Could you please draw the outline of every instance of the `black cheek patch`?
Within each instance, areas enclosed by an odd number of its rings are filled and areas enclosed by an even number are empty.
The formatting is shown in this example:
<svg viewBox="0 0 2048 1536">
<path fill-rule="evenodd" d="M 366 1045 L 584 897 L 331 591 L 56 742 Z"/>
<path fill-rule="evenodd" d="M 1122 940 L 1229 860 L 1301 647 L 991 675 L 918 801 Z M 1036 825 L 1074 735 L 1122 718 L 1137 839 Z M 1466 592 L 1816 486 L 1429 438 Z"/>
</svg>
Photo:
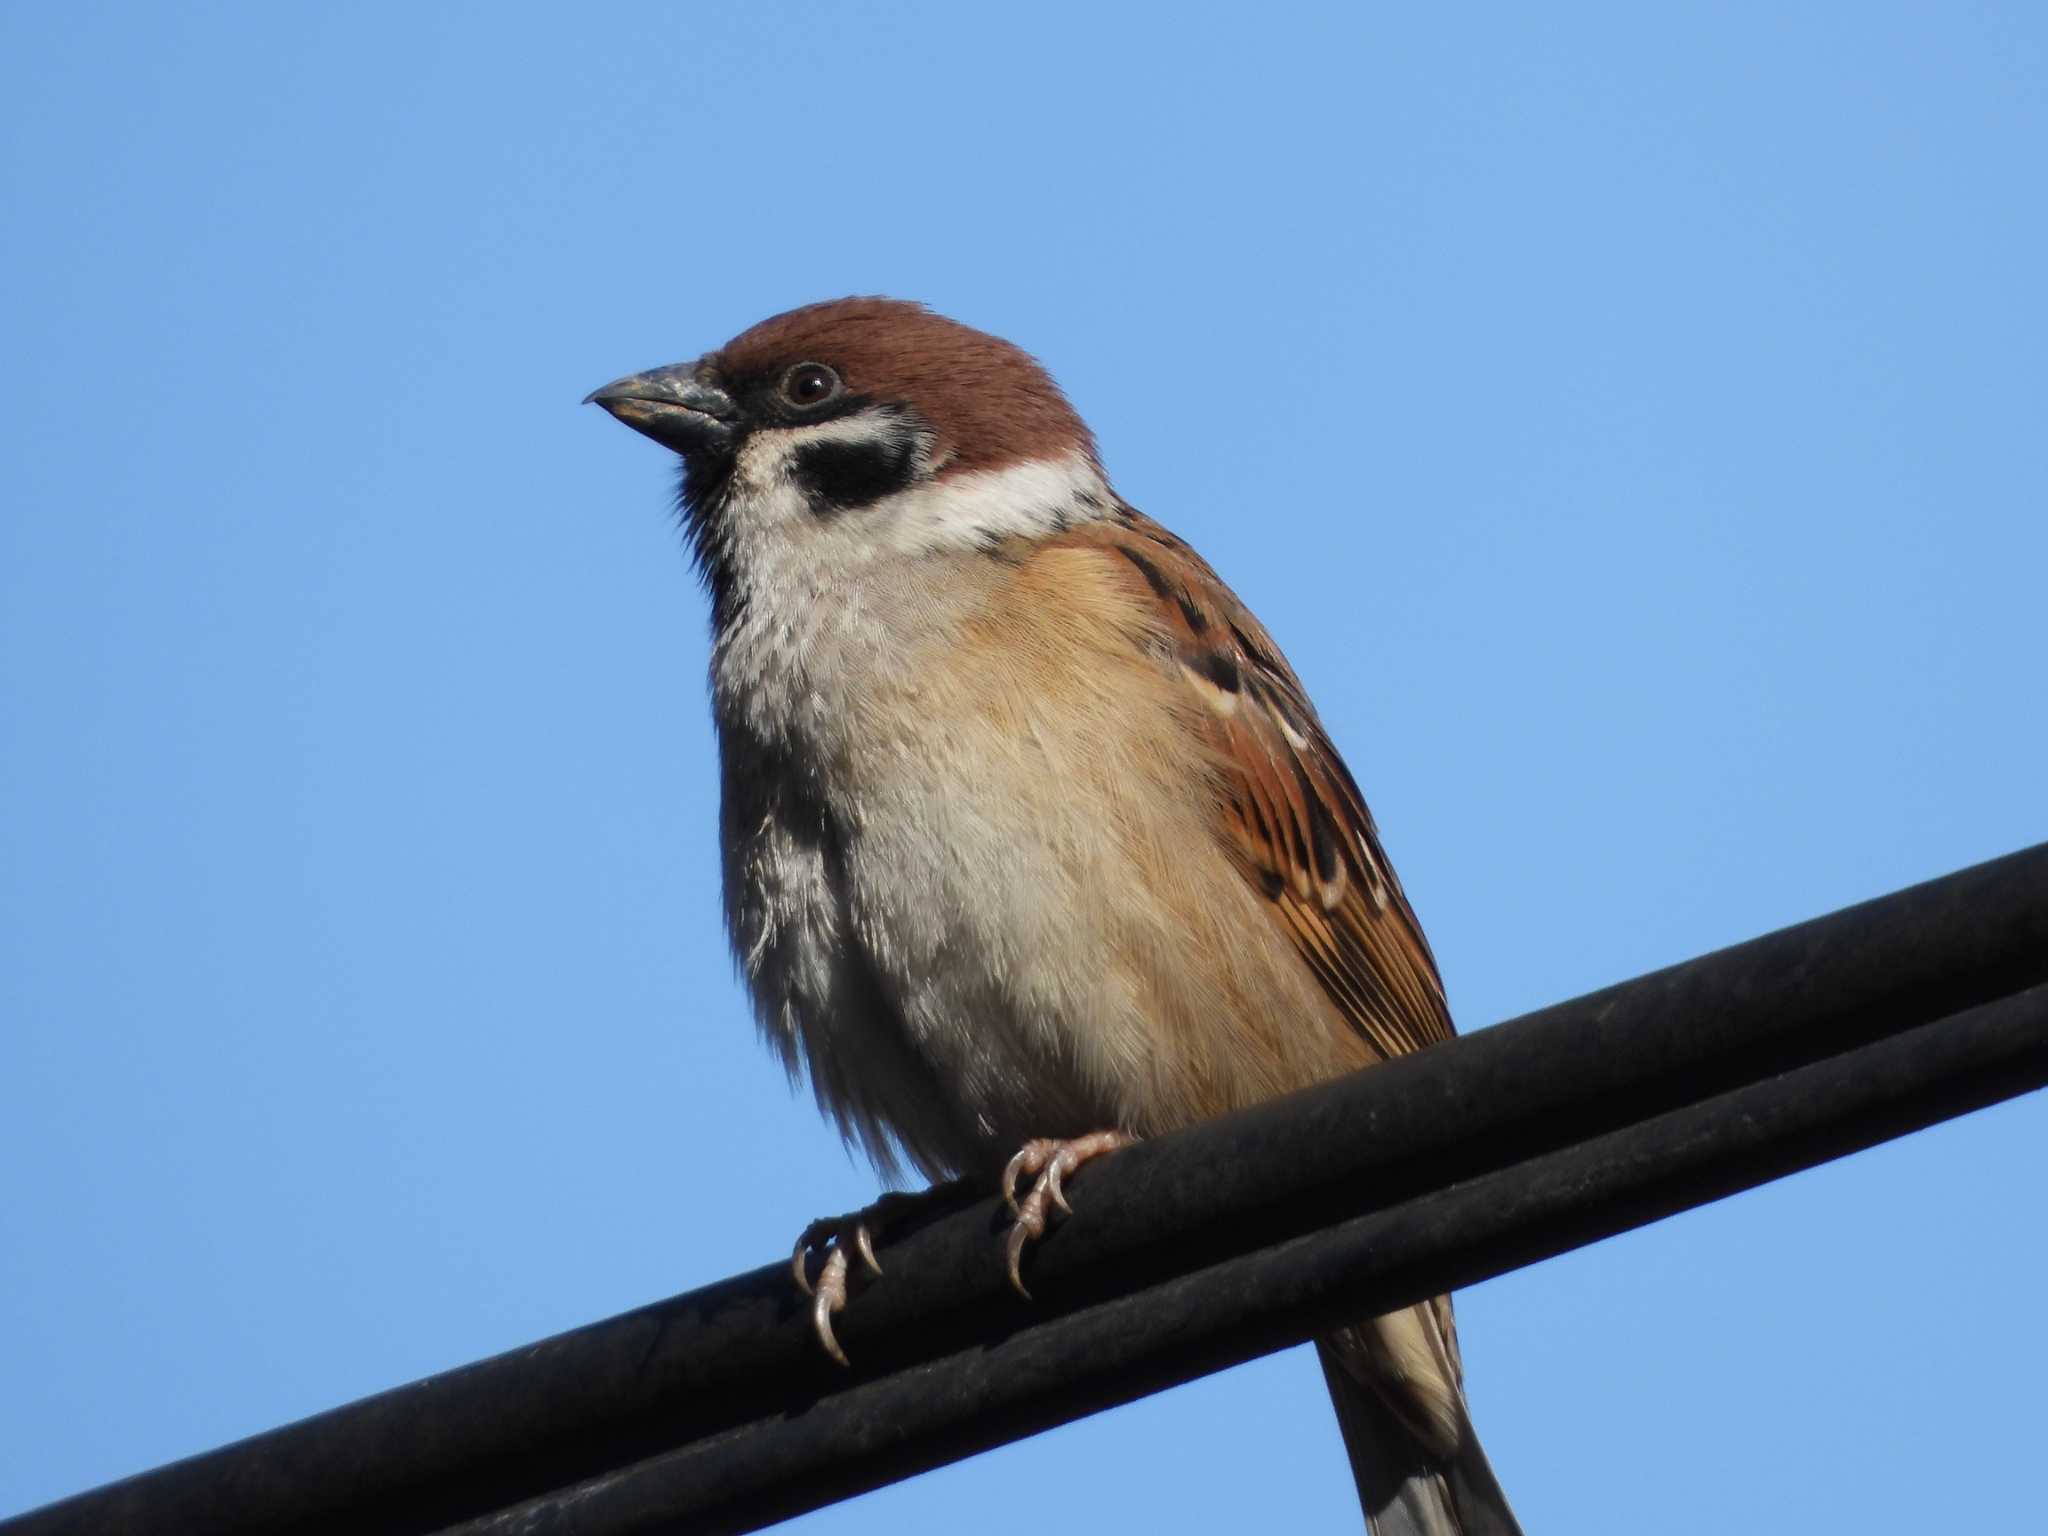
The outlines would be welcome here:
<svg viewBox="0 0 2048 1536">
<path fill-rule="evenodd" d="M 889 433 L 866 441 L 827 441 L 804 446 L 795 454 L 794 475 L 820 513 L 828 514 L 864 506 L 908 488 L 915 476 L 915 442 L 909 433 Z"/>
</svg>

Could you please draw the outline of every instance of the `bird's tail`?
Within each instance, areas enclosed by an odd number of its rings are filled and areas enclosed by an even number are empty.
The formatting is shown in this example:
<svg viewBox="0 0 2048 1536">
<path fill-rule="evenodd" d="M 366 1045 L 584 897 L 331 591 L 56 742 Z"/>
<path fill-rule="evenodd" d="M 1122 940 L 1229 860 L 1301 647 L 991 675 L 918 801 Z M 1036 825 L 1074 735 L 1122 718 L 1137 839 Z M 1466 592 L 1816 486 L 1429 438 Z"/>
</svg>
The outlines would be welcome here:
<svg viewBox="0 0 2048 1536">
<path fill-rule="evenodd" d="M 1443 1298 L 1318 1341 L 1318 1351 L 1371 1536 L 1523 1536 L 1474 1431 L 1464 1405 L 1448 1301 Z M 1432 1346 L 1419 1356 L 1417 1345 Z"/>
</svg>

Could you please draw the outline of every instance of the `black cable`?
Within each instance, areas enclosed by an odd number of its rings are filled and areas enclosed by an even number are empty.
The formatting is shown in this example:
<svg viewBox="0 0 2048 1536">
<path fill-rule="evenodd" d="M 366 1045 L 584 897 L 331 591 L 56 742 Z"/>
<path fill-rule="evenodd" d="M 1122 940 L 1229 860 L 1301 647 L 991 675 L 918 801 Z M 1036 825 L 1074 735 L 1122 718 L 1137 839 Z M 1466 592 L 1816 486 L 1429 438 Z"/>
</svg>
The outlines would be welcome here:
<svg viewBox="0 0 2048 1536">
<path fill-rule="evenodd" d="M 1470 1217 L 1426 1242 L 1414 1224 L 1484 1190 L 1511 1205 L 1608 1137 L 1658 1137 L 1674 1112 L 1691 1112 L 1690 1145 L 1723 1145 L 1716 1117 L 1747 1116 L 1797 1072 L 1836 1116 L 1758 1147 L 1728 1143 L 1685 1174 L 1701 1200 L 2036 1085 L 2036 1057 L 2010 1048 L 1989 1067 L 1958 1044 L 1988 1027 L 1971 1010 L 2048 982 L 2048 844 L 1673 967 L 1090 1165 L 1074 1184 L 1080 1211 L 1030 1255 L 1031 1305 L 1010 1293 L 1000 1260 L 995 1202 L 958 1188 L 904 1201 L 883 1236 L 884 1279 L 860 1291 L 838 1325 L 853 1371 L 823 1360 L 781 1263 L 0 1522 L 4 1536 L 86 1532 L 428 1532 L 475 1520 L 481 1529 L 620 1531 L 657 1528 L 646 1490 L 661 1487 L 725 1529 L 789 1513 L 1304 1337 L 1316 1326 L 1476 1279 L 1684 1206 L 1621 1190 L 1491 1237 Z M 1064 1388 L 987 1362 L 1057 1361 L 1109 1316 L 1156 1318 L 1180 1343 L 1100 1375 L 1091 1343 Z M 1367 1269 L 1316 1268 L 1341 1277 L 1336 1302 L 1296 1296 L 1267 1268 L 1301 1244 L 1338 1243 L 1361 1222 L 1386 1224 Z M 1221 1275 L 1248 1319 L 1208 1331 L 1171 1311 Z M 1925 1069 L 1920 1089 L 1891 1083 L 1881 1111 L 1833 1097 L 1870 1072 Z M 1993 1013 L 2007 1043 L 2041 1040 L 2036 997 Z M 821 1435 L 833 1422 L 839 1439 L 762 1452 L 761 1424 Z M 560 1524 L 603 1507 L 617 1509 L 617 1525 Z M 525 1503 L 524 1525 L 487 1523 Z"/>
</svg>

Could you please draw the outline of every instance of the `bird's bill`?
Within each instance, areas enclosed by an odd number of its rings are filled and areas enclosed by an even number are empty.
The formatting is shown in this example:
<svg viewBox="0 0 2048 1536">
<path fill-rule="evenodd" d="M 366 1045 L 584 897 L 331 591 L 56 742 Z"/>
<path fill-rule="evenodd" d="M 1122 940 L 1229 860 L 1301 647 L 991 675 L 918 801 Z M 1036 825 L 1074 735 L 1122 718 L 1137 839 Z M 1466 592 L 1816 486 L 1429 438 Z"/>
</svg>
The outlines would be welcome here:
<svg viewBox="0 0 2048 1536">
<path fill-rule="evenodd" d="M 728 393 L 701 377 L 701 362 L 694 361 L 623 377 L 589 393 L 583 403 L 595 403 L 622 422 L 676 452 L 686 454 L 727 444 L 736 433 L 737 406 Z"/>
</svg>

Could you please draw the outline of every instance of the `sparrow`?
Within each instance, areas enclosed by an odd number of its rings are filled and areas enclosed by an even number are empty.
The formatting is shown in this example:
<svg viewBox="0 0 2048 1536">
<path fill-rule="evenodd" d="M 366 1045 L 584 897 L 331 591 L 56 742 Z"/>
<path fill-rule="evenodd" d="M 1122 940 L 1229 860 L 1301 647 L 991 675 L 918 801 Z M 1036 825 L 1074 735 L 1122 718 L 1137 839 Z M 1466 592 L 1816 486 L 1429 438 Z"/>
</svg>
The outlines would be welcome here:
<svg viewBox="0 0 2048 1536">
<path fill-rule="evenodd" d="M 906 1160 L 929 1179 L 997 1176 L 1019 1219 L 1006 1238 L 1013 1280 L 1022 1248 L 1068 1205 L 1062 1181 L 1092 1156 L 1446 1039 L 1454 1032 L 1436 964 L 1359 790 L 1296 675 L 1263 625 L 1191 547 L 1113 490 L 1090 430 L 1045 370 L 1021 348 L 908 302 L 866 296 L 810 305 L 765 320 L 699 360 L 617 379 L 586 398 L 681 457 L 679 508 L 711 608 L 710 691 L 721 765 L 724 904 L 731 943 L 764 1036 L 794 1077 L 807 1072 L 821 1108 L 888 1178 Z M 1493 1536 L 1520 1531 L 1472 1430 L 1450 1298 L 1439 1297 L 1317 1342 L 1369 1529 L 1379 1536 Z M 843 1217 L 807 1229 L 793 1267 L 806 1288 L 805 1251 L 823 1249 L 815 1319 L 831 1353 L 830 1314 L 845 1304 L 849 1249 L 879 1273 L 865 1221 Z"/>
</svg>

